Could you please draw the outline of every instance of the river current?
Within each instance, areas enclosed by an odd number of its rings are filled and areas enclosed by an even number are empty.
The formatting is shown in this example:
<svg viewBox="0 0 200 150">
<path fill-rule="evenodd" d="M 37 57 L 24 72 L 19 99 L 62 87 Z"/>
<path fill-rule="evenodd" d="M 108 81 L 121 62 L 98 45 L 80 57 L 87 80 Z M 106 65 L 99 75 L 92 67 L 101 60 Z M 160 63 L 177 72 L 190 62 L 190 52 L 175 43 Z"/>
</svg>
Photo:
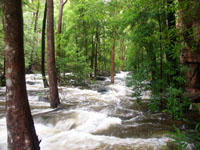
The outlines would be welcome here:
<svg viewBox="0 0 200 150">
<path fill-rule="evenodd" d="M 169 142 L 173 140 L 168 137 L 168 131 L 173 131 L 172 122 L 169 117 L 161 113 L 149 114 L 146 108 L 149 97 L 149 92 L 145 93 L 142 98 L 144 100 L 141 105 L 137 104 L 136 100 L 131 97 L 132 90 L 126 86 L 125 80 L 129 72 L 121 72 L 115 75 L 115 84 L 110 84 L 110 79 L 108 78 L 104 81 L 98 81 L 92 86 L 99 85 L 103 88 L 103 92 L 99 92 L 98 89 L 83 89 L 75 87 L 59 87 L 59 93 L 62 105 L 62 109 L 56 110 L 50 108 L 48 100 L 44 98 L 48 93 L 48 89 L 43 88 L 42 78 L 40 74 L 32 75 L 26 75 L 27 88 L 29 101 L 36 129 L 38 136 L 41 141 L 40 146 L 42 150 L 163 150 L 171 150 Z M 7 137 L 5 115 L 5 87 L 1 87 L 0 92 L 0 150 L 7 150 Z"/>
</svg>

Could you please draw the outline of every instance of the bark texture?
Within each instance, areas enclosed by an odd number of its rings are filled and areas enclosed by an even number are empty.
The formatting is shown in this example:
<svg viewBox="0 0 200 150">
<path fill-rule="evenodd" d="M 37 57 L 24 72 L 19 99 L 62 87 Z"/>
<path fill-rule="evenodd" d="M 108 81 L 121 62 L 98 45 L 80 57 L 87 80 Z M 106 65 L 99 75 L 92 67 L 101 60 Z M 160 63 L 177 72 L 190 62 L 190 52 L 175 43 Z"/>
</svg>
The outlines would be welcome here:
<svg viewBox="0 0 200 150">
<path fill-rule="evenodd" d="M 23 31 L 22 0 L 3 0 L 4 32 L 5 50 L 4 55 L 5 53 L 6 69 L 6 119 L 7 123 L 8 143 L 8 150 L 39 150 L 39 143 L 38 138 L 35 131 L 34 124 L 30 110 L 30 107 L 28 101 L 25 80 L 25 73 L 24 54 Z"/>
<path fill-rule="evenodd" d="M 48 63 L 48 69 L 49 81 L 50 99 L 50 104 L 52 108 L 56 108 L 60 103 L 58 91 L 57 82 L 56 69 L 55 58 L 55 54 L 54 31 L 54 11 L 53 0 L 47 0 L 47 35 L 48 51 L 48 55 L 47 59 Z"/>
<path fill-rule="evenodd" d="M 200 100 L 200 27 L 200 1 L 198 0 L 193 0 L 189 1 L 183 0 L 179 0 L 179 7 L 180 9 L 178 13 L 178 22 L 177 26 L 179 27 L 181 32 L 182 32 L 184 39 L 183 43 L 185 46 L 184 50 L 180 58 L 182 63 L 188 66 L 190 69 L 186 74 L 187 82 L 185 87 L 186 89 L 187 96 L 193 100 Z"/>
</svg>

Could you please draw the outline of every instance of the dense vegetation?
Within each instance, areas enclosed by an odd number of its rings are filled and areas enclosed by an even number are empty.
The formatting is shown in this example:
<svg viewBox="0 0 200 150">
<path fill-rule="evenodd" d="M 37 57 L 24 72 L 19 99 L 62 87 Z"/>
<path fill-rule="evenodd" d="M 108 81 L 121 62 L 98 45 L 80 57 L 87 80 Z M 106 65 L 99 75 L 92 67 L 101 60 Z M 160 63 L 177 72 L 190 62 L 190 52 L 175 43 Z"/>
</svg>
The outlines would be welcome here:
<svg viewBox="0 0 200 150">
<path fill-rule="evenodd" d="M 128 79 L 128 85 L 133 87 L 134 95 L 140 103 L 142 93 L 146 91 L 151 91 L 152 95 L 149 105 L 149 109 L 154 112 L 159 111 L 163 111 L 167 113 L 174 119 L 183 118 L 185 112 L 197 110 L 193 102 L 199 102 L 200 96 L 198 96 L 200 88 L 199 77 L 199 70 L 200 56 L 199 52 L 200 44 L 199 16 L 200 8 L 200 2 L 196 0 L 189 1 L 185 0 L 121 0 L 69 0 L 63 1 L 54 0 L 54 9 L 55 51 L 57 75 L 60 83 L 64 82 L 65 75 L 61 73 L 72 72 L 78 81 L 85 81 L 90 79 L 94 79 L 99 75 L 111 75 L 116 71 L 126 70 L 132 72 L 132 77 Z M 42 36 L 43 22 L 45 7 L 45 1 L 35 0 L 23 0 L 23 6 L 24 28 L 24 38 L 26 73 L 41 72 L 42 42 Z M 0 11 L 0 39 L 3 39 L 3 22 L 2 11 Z M 2 54 L 0 57 L 0 68 L 1 76 L 4 76 L 4 58 Z M 3 40 L 0 40 L 0 50 L 3 55 L 4 44 Z M 196 129 L 199 140 L 198 124 Z M 193 94 L 193 90 L 199 91 Z M 0 0 L 0 10 L 2 9 Z"/>
</svg>

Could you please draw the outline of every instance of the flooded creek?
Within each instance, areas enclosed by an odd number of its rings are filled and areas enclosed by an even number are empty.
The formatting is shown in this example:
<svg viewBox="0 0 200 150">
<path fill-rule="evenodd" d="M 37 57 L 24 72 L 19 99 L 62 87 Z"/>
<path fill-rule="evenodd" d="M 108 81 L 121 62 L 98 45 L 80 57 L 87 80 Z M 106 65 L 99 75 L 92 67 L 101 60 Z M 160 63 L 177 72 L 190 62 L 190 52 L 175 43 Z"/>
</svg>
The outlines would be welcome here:
<svg viewBox="0 0 200 150">
<path fill-rule="evenodd" d="M 148 113 L 145 106 L 149 100 L 145 100 L 141 105 L 137 104 L 136 100 L 131 97 L 132 90 L 126 86 L 125 80 L 128 73 L 126 72 L 121 72 L 115 76 L 115 84 L 107 84 L 111 81 L 107 77 L 106 81 L 98 81 L 106 90 L 103 92 L 98 92 L 98 89 L 93 90 L 87 89 L 80 89 L 76 87 L 59 87 L 59 92 L 62 105 L 62 109 L 55 111 L 49 107 L 49 103 L 47 99 L 42 99 L 39 97 L 44 97 L 48 92 L 48 90 L 43 88 L 42 80 L 40 75 L 26 75 L 28 94 L 36 129 L 38 136 L 41 141 L 41 150 L 160 150 L 164 150 L 163 146 L 167 146 L 169 150 L 173 150 L 168 145 L 171 140 L 168 136 L 168 132 L 173 130 L 172 126 L 174 122 L 167 116 L 161 113 L 153 114 Z M 0 150 L 6 150 L 7 148 L 6 140 L 7 136 L 6 130 L 5 111 L 5 98 L 4 96 L 5 88 L 0 88 L 0 134 L 1 132 L 0 141 Z M 144 99 L 148 99 L 148 93 L 142 97 Z"/>
</svg>

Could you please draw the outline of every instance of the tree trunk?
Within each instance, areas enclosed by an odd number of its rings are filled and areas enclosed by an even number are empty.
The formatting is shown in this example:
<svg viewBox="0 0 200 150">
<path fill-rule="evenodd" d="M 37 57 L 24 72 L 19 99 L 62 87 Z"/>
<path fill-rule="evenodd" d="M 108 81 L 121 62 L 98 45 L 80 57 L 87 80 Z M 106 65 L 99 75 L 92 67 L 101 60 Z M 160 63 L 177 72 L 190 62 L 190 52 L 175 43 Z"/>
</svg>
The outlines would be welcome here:
<svg viewBox="0 0 200 150">
<path fill-rule="evenodd" d="M 65 0 L 65 2 L 62 1 L 64 0 L 60 0 L 59 16 L 58 23 L 58 33 L 57 31 L 58 37 L 58 45 L 57 49 L 58 47 L 57 52 L 58 57 L 60 54 L 60 48 L 61 46 L 60 43 L 61 45 L 60 40 L 61 40 L 60 35 L 62 31 L 62 22 L 63 10 L 64 6 L 67 2 L 69 0 Z"/>
<path fill-rule="evenodd" d="M 187 1 L 179 0 L 179 7 L 180 9 L 178 15 L 178 24 L 179 22 L 178 26 L 183 35 L 184 39 L 184 43 L 185 47 L 183 52 L 180 58 L 182 63 L 190 68 L 190 70 L 186 72 L 186 77 L 187 81 L 185 87 L 186 91 L 186 95 L 191 99 L 195 101 L 200 99 L 200 27 L 199 29 L 200 23 L 200 11 L 199 7 L 200 5 L 200 1 L 198 0 Z"/>
<path fill-rule="evenodd" d="M 6 119 L 7 123 L 8 143 L 8 150 L 40 150 L 38 138 L 36 134 L 34 125 L 27 96 L 25 77 L 25 65 L 24 58 L 23 27 L 22 4 L 22 0 L 3 0 L 4 29 L 5 41 L 5 49 L 6 71 Z"/>
<path fill-rule="evenodd" d="M 120 51 L 121 53 L 120 58 L 122 62 L 121 69 L 123 71 L 125 67 L 125 52 L 126 48 L 124 42 L 125 44 L 124 40 L 123 35 L 120 39 Z M 142 62 L 143 60 L 143 50 L 142 52 Z"/>
<path fill-rule="evenodd" d="M 35 45 L 37 45 L 36 38 L 34 34 L 33 38 L 33 42 L 34 42 L 31 53 L 29 64 L 27 71 L 27 73 L 32 73 L 33 60 L 33 56 L 35 48 Z M 40 2 L 40 0 L 38 0 L 37 9 L 35 13 L 33 14 L 35 14 L 34 29 L 33 33 L 35 34 L 37 31 L 38 18 L 39 14 Z"/>
<path fill-rule="evenodd" d="M 56 72 L 55 55 L 55 51 L 54 34 L 54 11 L 53 0 L 47 0 L 47 35 L 48 51 L 48 55 L 47 59 L 48 63 L 48 69 L 50 93 L 50 104 L 52 108 L 56 108 L 60 103 L 58 91 L 57 82 Z"/>
<path fill-rule="evenodd" d="M 94 60 L 95 58 L 94 71 L 94 75 L 95 79 L 97 75 L 97 71 L 98 59 L 97 61 L 98 57 L 98 54 L 99 42 L 98 43 L 99 39 L 99 35 L 98 31 L 99 33 L 98 28 L 98 24 L 96 27 L 96 40 L 95 44 L 96 42 L 95 53 Z"/>
<path fill-rule="evenodd" d="M 113 29 L 113 39 L 112 54 L 112 58 L 111 63 L 112 61 L 111 70 L 111 83 L 114 83 L 114 79 L 115 69 L 115 50 L 116 36 L 116 24 L 115 22 Z M 117 15 L 117 6 L 115 6 L 115 13 L 114 20 L 116 23 Z"/>
<path fill-rule="evenodd" d="M 85 21 L 83 19 L 83 26 L 84 30 L 83 28 L 84 32 L 84 39 L 85 45 L 84 43 L 85 47 L 85 54 L 87 64 L 88 62 L 88 44 L 87 31 L 87 26 Z"/>
<path fill-rule="evenodd" d="M 45 2 L 44 16 L 43 19 L 42 33 L 41 48 L 41 58 L 42 56 L 41 61 L 41 68 L 43 83 L 45 88 L 50 86 L 48 84 L 48 83 L 46 79 L 45 66 L 45 37 L 46 23 L 47 9 L 47 2 Z"/>
<path fill-rule="evenodd" d="M 163 4 L 162 6 L 159 2 L 158 12 L 159 16 L 158 16 L 159 32 L 160 36 L 159 34 L 159 45 L 160 59 L 160 63 L 159 61 L 160 65 L 160 82 L 161 80 L 160 85 L 159 89 L 160 87 L 159 93 L 160 91 L 160 98 L 161 106 L 163 106 L 163 83 L 162 85 L 163 81 L 162 83 L 163 77 L 163 50 L 162 37 L 162 33 L 163 31 L 162 24 L 163 23 L 162 20 L 163 22 L 162 15 Z"/>
<path fill-rule="evenodd" d="M 94 59 L 95 49 L 95 45 L 93 35 L 92 36 L 92 50 L 91 61 L 91 65 L 90 66 L 93 71 L 94 68 Z M 90 74 L 90 77 L 92 77 L 92 74 Z"/>
<path fill-rule="evenodd" d="M 66 4 L 68 0 L 66 0 L 64 3 L 63 0 L 60 0 L 60 5 L 59 14 L 58 27 L 58 33 L 59 35 L 62 31 L 62 23 L 63 9 L 65 4 Z"/>
</svg>

